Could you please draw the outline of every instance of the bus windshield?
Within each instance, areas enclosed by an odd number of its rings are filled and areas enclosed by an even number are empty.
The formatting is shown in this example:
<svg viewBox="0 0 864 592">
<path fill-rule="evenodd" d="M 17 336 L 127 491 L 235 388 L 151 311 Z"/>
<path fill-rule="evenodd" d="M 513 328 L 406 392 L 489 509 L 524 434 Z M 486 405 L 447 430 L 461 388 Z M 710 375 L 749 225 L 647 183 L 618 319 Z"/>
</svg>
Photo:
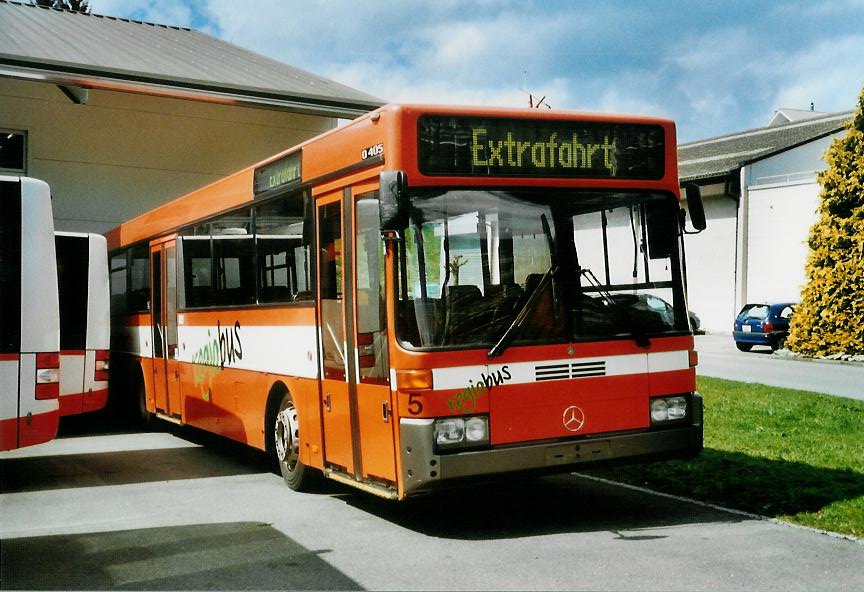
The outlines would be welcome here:
<svg viewBox="0 0 864 592">
<path fill-rule="evenodd" d="M 413 190 L 411 198 L 410 221 L 398 251 L 397 279 L 398 305 L 397 333 L 402 346 L 412 349 L 491 348 L 490 357 L 499 354 L 505 346 L 634 338 L 639 345 L 649 345 L 650 338 L 689 331 L 683 286 L 677 200 L 672 195 L 631 191 L 499 190 L 460 189 L 456 190 Z"/>
</svg>

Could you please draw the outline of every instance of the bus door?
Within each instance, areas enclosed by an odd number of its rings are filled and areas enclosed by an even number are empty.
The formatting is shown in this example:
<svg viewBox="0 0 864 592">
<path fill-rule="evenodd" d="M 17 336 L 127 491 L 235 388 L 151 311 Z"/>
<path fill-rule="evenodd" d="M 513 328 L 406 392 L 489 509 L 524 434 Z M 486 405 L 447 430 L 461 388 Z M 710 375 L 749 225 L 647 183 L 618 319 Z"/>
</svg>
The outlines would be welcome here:
<svg viewBox="0 0 864 592">
<path fill-rule="evenodd" d="M 339 466 L 359 480 L 387 481 L 395 482 L 395 455 L 393 435 L 391 394 L 388 382 L 387 347 L 383 303 L 383 258 L 379 226 L 377 193 L 354 195 L 347 188 L 344 193 L 320 200 L 317 211 L 319 252 L 317 257 L 322 375 L 321 399 L 324 433 L 325 464 Z"/>
<path fill-rule="evenodd" d="M 173 239 L 159 244 L 151 245 L 151 264 L 152 282 L 151 307 L 153 354 L 153 380 L 156 412 L 179 419 L 181 415 L 180 398 L 180 368 L 177 360 L 178 346 L 177 332 L 176 241 Z"/>
</svg>

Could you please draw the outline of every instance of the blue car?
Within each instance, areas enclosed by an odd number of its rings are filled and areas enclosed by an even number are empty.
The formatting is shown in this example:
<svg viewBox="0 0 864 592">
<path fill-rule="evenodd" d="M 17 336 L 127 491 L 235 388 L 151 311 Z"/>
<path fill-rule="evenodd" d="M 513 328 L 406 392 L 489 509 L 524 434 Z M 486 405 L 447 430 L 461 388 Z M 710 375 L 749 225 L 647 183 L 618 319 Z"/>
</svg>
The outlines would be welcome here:
<svg viewBox="0 0 864 592">
<path fill-rule="evenodd" d="M 797 303 L 774 303 L 772 304 L 746 304 L 738 314 L 735 320 L 732 334 L 737 348 L 741 351 L 748 352 L 755 345 L 761 345 L 770 347 L 772 351 L 782 348 L 789 333 L 790 320 L 795 309 Z"/>
</svg>

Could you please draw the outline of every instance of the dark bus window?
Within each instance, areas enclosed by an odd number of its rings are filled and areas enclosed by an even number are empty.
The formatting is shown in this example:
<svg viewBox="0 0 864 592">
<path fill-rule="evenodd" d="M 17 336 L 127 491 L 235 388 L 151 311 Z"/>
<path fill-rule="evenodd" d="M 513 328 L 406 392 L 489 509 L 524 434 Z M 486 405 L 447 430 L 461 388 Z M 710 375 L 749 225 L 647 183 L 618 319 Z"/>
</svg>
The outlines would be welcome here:
<svg viewBox="0 0 864 592">
<path fill-rule="evenodd" d="M 127 295 L 127 312 L 135 312 L 148 311 L 150 307 L 150 261 L 148 244 L 132 247 L 129 252 L 128 272 L 129 276 L 129 289 Z"/>
<path fill-rule="evenodd" d="M 305 230 L 304 212 L 307 195 L 298 194 L 277 199 L 257 207 L 255 213 L 255 232 L 256 244 L 258 301 L 262 303 L 287 302 L 294 300 L 311 300 L 312 296 L 310 280 L 309 245 L 306 238 L 310 233 Z"/>
<path fill-rule="evenodd" d="M 20 351 L 21 329 L 20 317 L 21 279 L 21 208 L 19 183 L 15 182 L 0 181 L 0 353 L 16 353 Z"/>
<path fill-rule="evenodd" d="M 211 230 L 214 281 L 213 304 L 222 306 L 255 304 L 255 248 L 252 227 L 252 216 L 251 209 L 245 209 L 220 218 L 212 223 Z"/>
<path fill-rule="evenodd" d="M 120 252 L 114 253 L 110 256 L 109 265 L 110 307 L 112 315 L 121 314 L 127 312 L 127 307 L 126 298 L 128 287 L 128 270 L 127 265 L 128 251 L 125 250 Z"/>
<path fill-rule="evenodd" d="M 204 224 L 187 230 L 181 238 L 182 244 L 183 291 L 185 296 L 183 306 L 190 308 L 206 307 L 212 305 L 212 263 L 209 224 Z"/>
<path fill-rule="evenodd" d="M 88 238 L 79 236 L 58 236 L 55 240 L 57 266 L 60 322 L 60 350 L 86 350 L 89 243 Z"/>
</svg>

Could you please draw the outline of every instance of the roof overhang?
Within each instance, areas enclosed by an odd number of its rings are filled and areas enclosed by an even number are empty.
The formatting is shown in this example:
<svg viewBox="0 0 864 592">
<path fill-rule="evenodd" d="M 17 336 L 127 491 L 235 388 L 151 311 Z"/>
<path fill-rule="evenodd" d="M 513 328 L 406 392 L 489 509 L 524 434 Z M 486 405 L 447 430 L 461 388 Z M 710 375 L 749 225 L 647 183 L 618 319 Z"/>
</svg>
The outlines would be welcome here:
<svg viewBox="0 0 864 592">
<path fill-rule="evenodd" d="M 56 67 L 38 63 L 31 63 L 0 57 L 0 77 L 13 78 L 48 83 L 62 86 L 130 93 L 239 106 L 280 110 L 312 115 L 352 119 L 382 106 L 385 102 L 354 102 L 340 101 L 318 96 L 291 95 L 251 89 L 241 89 L 211 85 L 194 81 L 150 79 L 142 76 Z"/>
</svg>

